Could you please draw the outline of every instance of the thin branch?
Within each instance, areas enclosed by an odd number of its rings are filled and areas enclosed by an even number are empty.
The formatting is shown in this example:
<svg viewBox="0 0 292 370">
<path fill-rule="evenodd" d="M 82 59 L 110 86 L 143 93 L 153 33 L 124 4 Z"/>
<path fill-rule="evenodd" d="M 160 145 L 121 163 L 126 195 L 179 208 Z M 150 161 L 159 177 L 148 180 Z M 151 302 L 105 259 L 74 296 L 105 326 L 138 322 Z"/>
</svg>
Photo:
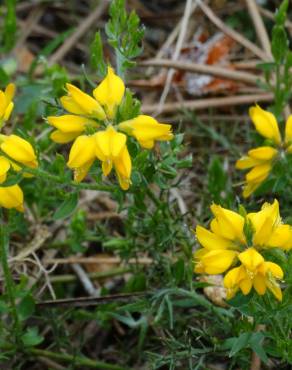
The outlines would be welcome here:
<svg viewBox="0 0 292 370">
<path fill-rule="evenodd" d="M 180 32 L 178 38 L 172 58 L 173 61 L 176 61 L 179 57 L 181 49 L 185 40 L 186 32 L 190 17 L 192 13 L 195 9 L 197 6 L 197 0 L 195 3 L 193 7 L 192 6 L 192 1 L 194 0 L 186 0 L 186 3 L 184 12 L 183 17 L 181 23 Z M 163 105 L 166 99 L 170 89 L 171 84 L 174 74 L 175 71 L 172 69 L 170 69 L 167 74 L 165 85 L 165 86 L 161 95 L 160 101 L 156 112 L 158 115 L 163 108 Z"/>
<path fill-rule="evenodd" d="M 255 45 L 250 41 L 243 36 L 238 32 L 229 27 L 219 18 L 216 15 L 209 6 L 208 6 L 204 3 L 202 1 L 198 0 L 199 1 L 199 5 L 207 17 L 224 33 L 252 52 L 252 53 L 258 57 L 262 60 L 267 61 L 268 57 L 265 52 Z"/>
<path fill-rule="evenodd" d="M 81 20 L 81 21 L 76 29 L 57 50 L 53 53 L 49 59 L 48 64 L 51 65 L 58 62 L 69 52 L 72 47 L 74 47 L 77 42 L 90 28 L 94 26 L 94 24 L 100 16 L 104 13 L 107 8 L 109 4 L 109 0 L 104 0 L 96 7 L 94 11 L 89 14 L 86 18 Z"/>
<path fill-rule="evenodd" d="M 265 27 L 264 23 L 255 0 L 246 0 L 247 5 L 249 13 L 255 27 L 256 32 L 260 43 L 263 49 L 271 61 L 273 58 L 271 52 L 271 46 L 268 34 Z"/>
<path fill-rule="evenodd" d="M 139 63 L 142 66 L 152 66 L 168 68 L 174 68 L 179 70 L 183 70 L 189 72 L 199 73 L 216 76 L 247 83 L 253 85 L 257 85 L 257 81 L 259 80 L 264 83 L 264 80 L 260 77 L 247 72 L 235 71 L 230 69 L 214 66 L 196 63 L 191 63 L 178 61 L 174 61 L 166 59 L 161 59 L 159 60 L 154 59 Z"/>
<path fill-rule="evenodd" d="M 243 95 L 217 98 L 210 98 L 193 100 L 189 101 L 179 102 L 172 102 L 164 104 L 162 113 L 172 113 L 182 109 L 196 110 L 213 108 L 246 104 L 252 104 L 256 102 L 269 102 L 274 100 L 274 95 L 271 93 L 262 93 L 264 94 Z M 150 105 L 146 105 L 142 106 L 142 111 L 146 114 L 150 114 L 157 109 L 157 105 L 154 104 Z"/>
</svg>

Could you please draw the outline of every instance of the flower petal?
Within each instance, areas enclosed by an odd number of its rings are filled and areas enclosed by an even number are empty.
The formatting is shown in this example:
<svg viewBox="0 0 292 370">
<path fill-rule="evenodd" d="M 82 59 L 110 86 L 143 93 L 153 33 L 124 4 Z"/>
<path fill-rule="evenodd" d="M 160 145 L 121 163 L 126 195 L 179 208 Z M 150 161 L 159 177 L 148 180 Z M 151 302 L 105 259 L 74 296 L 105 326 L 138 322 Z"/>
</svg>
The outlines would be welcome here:
<svg viewBox="0 0 292 370">
<path fill-rule="evenodd" d="M 88 136 L 85 135 L 77 137 L 77 138 L 74 142 L 71 148 L 69 156 L 69 160 L 67 164 L 69 168 L 74 168 L 74 169 L 83 167 L 84 166 L 95 158 L 95 154 L 96 144 L 94 135 L 92 136 Z"/>
<path fill-rule="evenodd" d="M 290 115 L 287 120 L 286 122 L 285 131 L 285 143 L 288 143 L 292 142 L 292 115 Z"/>
<path fill-rule="evenodd" d="M 12 185 L 14 186 L 4 187 L 0 187 L 0 206 L 9 209 L 14 208 L 18 210 L 19 211 L 23 212 L 23 193 L 21 189 L 18 185 Z"/>
<path fill-rule="evenodd" d="M 79 105 L 83 111 L 85 111 L 88 115 L 92 115 L 96 116 L 96 118 L 103 120 L 106 118 L 104 111 L 98 102 L 93 98 L 89 95 L 83 92 L 75 86 L 67 83 L 66 85 L 67 91 L 68 89 L 69 94 L 75 102 L 75 103 Z"/>
<path fill-rule="evenodd" d="M 60 116 L 51 116 L 47 117 L 49 124 L 53 126 L 59 130 L 65 133 L 78 132 L 80 133 L 84 131 L 87 126 L 92 127 L 98 127 L 98 124 L 93 120 L 85 118 L 81 116 L 71 115 L 64 115 Z"/>
<path fill-rule="evenodd" d="M 251 119 L 254 124 L 257 131 L 263 136 L 274 141 L 277 145 L 281 143 L 281 138 L 279 130 L 278 124 L 274 115 L 271 113 L 260 108 L 260 106 L 256 105 L 255 107 L 251 107 L 249 110 L 249 114 Z"/>
<path fill-rule="evenodd" d="M 7 136 L 0 146 L 2 151 L 10 157 L 16 161 L 33 168 L 37 167 L 38 165 L 37 159 L 33 148 L 29 142 L 20 137 L 16 135 Z"/>
<path fill-rule="evenodd" d="M 119 126 L 120 129 L 135 137 L 139 141 L 140 145 L 150 149 L 154 145 L 153 141 L 156 140 L 164 141 L 173 139 L 173 135 L 171 131 L 172 129 L 171 125 L 167 124 L 160 123 L 152 117 L 145 115 L 141 115 L 131 120 L 125 121 L 120 123 Z"/>
<path fill-rule="evenodd" d="M 127 148 L 126 145 L 120 154 L 114 161 L 115 170 L 117 174 L 119 182 L 120 185 L 123 190 L 128 190 L 129 187 L 131 183 L 130 179 L 131 175 L 132 166 L 131 159 Z"/>
<path fill-rule="evenodd" d="M 249 182 L 255 182 L 259 183 L 264 181 L 268 176 L 271 170 L 272 166 L 270 162 L 267 163 L 255 166 L 253 169 L 246 174 L 246 181 Z"/>
<path fill-rule="evenodd" d="M 248 151 L 248 153 L 249 157 L 250 157 L 257 160 L 266 160 L 268 161 L 272 159 L 278 154 L 278 150 L 269 146 L 262 146 Z"/>
<path fill-rule="evenodd" d="M 238 169 L 242 170 L 247 169 L 253 167 L 262 163 L 262 161 L 258 160 L 255 159 L 248 156 L 244 156 L 237 160 L 237 161 L 235 165 L 236 169 Z"/>
<path fill-rule="evenodd" d="M 230 210 L 224 208 L 218 205 L 213 204 L 211 207 L 211 210 L 215 217 L 217 222 L 218 229 L 218 234 L 228 239 L 233 240 L 238 240 L 244 243 L 245 242 L 245 238 L 243 230 L 244 226 L 244 222 L 245 222 L 243 217 L 237 213 Z"/>
<path fill-rule="evenodd" d="M 56 130 L 51 133 L 50 138 L 53 141 L 60 144 L 64 144 L 72 141 L 80 135 L 80 133 L 78 132 L 73 132 L 65 133 L 61 131 L 57 130 Z"/>
<path fill-rule="evenodd" d="M 229 240 L 222 237 L 211 232 L 203 227 L 198 225 L 196 228 L 196 235 L 199 242 L 202 246 L 209 250 L 220 249 L 228 249 L 232 244 Z"/>
<path fill-rule="evenodd" d="M 252 247 L 246 250 L 238 255 L 238 257 L 242 264 L 250 271 L 255 271 L 258 266 L 265 261 L 261 254 L 256 251 L 254 247 L 253 249 Z"/>
<path fill-rule="evenodd" d="M 125 86 L 123 80 L 119 76 L 115 74 L 113 69 L 110 67 L 108 67 L 107 75 L 101 82 L 98 87 L 94 89 L 93 94 L 95 98 L 101 105 L 105 106 L 107 115 L 109 118 L 113 118 L 115 114 L 116 107 L 121 104 L 124 94 L 125 90 Z"/>
</svg>

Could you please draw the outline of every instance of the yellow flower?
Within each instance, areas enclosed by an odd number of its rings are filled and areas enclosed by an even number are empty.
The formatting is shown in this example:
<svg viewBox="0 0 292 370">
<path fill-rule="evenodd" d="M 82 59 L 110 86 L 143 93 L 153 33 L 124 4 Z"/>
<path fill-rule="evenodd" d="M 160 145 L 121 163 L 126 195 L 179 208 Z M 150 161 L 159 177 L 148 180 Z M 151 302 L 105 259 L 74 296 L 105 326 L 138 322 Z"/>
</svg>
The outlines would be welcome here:
<svg viewBox="0 0 292 370">
<path fill-rule="evenodd" d="M 273 141 L 277 144 L 279 145 L 281 142 L 281 137 L 277 121 L 274 115 L 271 113 L 262 109 L 260 106 L 256 105 L 255 107 L 251 107 L 249 110 L 249 114 L 252 121 L 255 126 L 256 130 L 264 137 Z"/>
<path fill-rule="evenodd" d="M 144 115 L 140 115 L 130 120 L 115 125 L 117 110 L 123 99 L 125 91 L 125 85 L 121 78 L 115 74 L 112 68 L 108 67 L 107 75 L 93 91 L 93 97 L 84 93 L 76 87 L 70 84 L 66 85 L 68 94 L 60 99 L 63 108 L 70 113 L 58 117 L 54 116 L 47 117 L 48 123 L 57 129 L 51 135 L 51 139 L 58 143 L 67 143 L 74 140 L 69 156 L 68 166 L 74 170 L 74 180 L 82 181 L 96 158 L 101 161 L 103 174 L 107 176 L 114 167 L 122 190 L 127 190 L 131 183 L 130 179 L 132 166 L 130 156 L 126 145 L 127 137 L 124 133 L 117 132 L 120 130 L 136 138 L 143 148 L 151 149 L 156 141 L 172 140 L 173 136 L 170 125 L 157 122 L 154 118 Z"/>
<path fill-rule="evenodd" d="M 275 247 L 280 248 L 284 250 L 290 250 L 292 247 L 292 227 L 287 224 L 283 224 L 280 216 L 279 209 L 279 205 L 276 199 L 272 204 L 268 203 L 264 203 L 261 210 L 259 212 L 247 214 L 247 219 L 251 222 L 253 229 L 253 245 L 258 248 L 271 248 Z"/>
<path fill-rule="evenodd" d="M 12 101 L 13 98 L 15 93 L 15 85 L 11 83 L 6 87 L 6 88 L 4 92 L 0 89 L 0 127 L 2 126 L 3 122 L 7 121 L 9 118 L 13 109 L 14 105 Z"/>
<path fill-rule="evenodd" d="M 35 169 L 38 165 L 37 159 L 33 148 L 30 143 L 20 137 L 16 135 L 11 135 L 7 136 L 3 135 L 0 135 L 0 148 L 2 152 L 3 152 L 13 160 L 24 165 Z"/>
<path fill-rule="evenodd" d="M 96 156 L 95 152 L 96 148 L 96 143 L 94 135 L 89 136 L 83 135 L 77 138 L 74 142 L 71 148 L 69 156 L 69 160 L 67 164 L 69 168 L 74 169 L 74 177 L 75 181 L 82 181 L 86 175 L 90 168 Z"/>
<path fill-rule="evenodd" d="M 108 126 L 107 131 L 101 131 L 95 134 L 96 142 L 96 155 L 99 160 L 102 161 L 102 167 L 103 173 L 106 177 L 110 173 L 113 166 L 114 166 L 116 172 L 119 180 L 120 185 L 123 190 L 127 190 L 130 185 L 131 165 L 131 161 L 126 145 L 127 136 L 122 133 L 118 133 L 112 126 Z"/>
<path fill-rule="evenodd" d="M 126 133 L 135 137 L 140 144 L 144 148 L 151 149 L 154 145 L 154 140 L 165 141 L 172 140 L 173 136 L 171 132 L 171 125 L 167 124 L 163 124 L 158 122 L 153 118 L 149 116 L 145 115 L 140 115 L 133 119 L 123 122 L 119 124 L 119 128 Z"/>
<path fill-rule="evenodd" d="M 22 191 L 18 185 L 4 187 L 0 185 L 0 207 L 9 208 L 7 209 L 14 208 L 20 211 L 23 211 L 23 195 Z M 4 183 L 6 181 L 8 172 L 11 166 L 11 165 L 10 161 L 6 158 L 2 156 L 0 156 L 0 184 Z"/>
<path fill-rule="evenodd" d="M 263 146 L 248 151 L 248 156 L 244 156 L 236 162 L 236 169 L 248 169 L 252 168 L 246 175 L 246 183 L 244 187 L 243 194 L 245 198 L 251 195 L 260 185 L 268 176 L 272 168 L 273 160 L 277 156 L 278 152 L 276 149 L 268 146 Z"/>
<path fill-rule="evenodd" d="M 227 290 L 227 298 L 229 299 L 233 297 L 239 289 L 241 290 L 244 295 L 248 295 L 253 287 L 258 295 L 264 295 L 268 288 L 280 302 L 282 299 L 282 294 L 281 289 L 276 280 L 277 279 L 283 279 L 283 272 L 280 266 L 272 262 L 268 262 L 253 248 L 249 248 L 237 256 L 242 264 L 238 267 L 232 269 L 224 276 L 224 285 Z"/>
<path fill-rule="evenodd" d="M 124 83 L 120 77 L 116 75 L 111 67 L 108 67 L 108 71 L 107 75 L 104 80 L 100 83 L 98 87 L 94 89 L 93 94 L 95 98 L 104 108 L 108 118 L 113 119 L 115 115 L 117 107 L 121 104 L 125 91 L 125 87 Z"/>
<path fill-rule="evenodd" d="M 270 140 L 278 149 L 271 146 L 263 146 L 248 151 L 248 155 L 241 158 L 236 162 L 236 168 L 241 170 L 252 169 L 245 175 L 245 183 L 243 191 L 243 196 L 246 198 L 256 191 L 256 190 L 267 178 L 272 170 L 273 164 L 278 157 L 279 149 L 283 147 L 287 153 L 292 153 L 292 116 L 289 117 L 286 123 L 285 134 L 285 140 L 283 144 L 277 121 L 273 114 L 264 110 L 257 105 L 250 108 L 249 113 L 251 119 L 257 131 L 264 137 Z"/>
<path fill-rule="evenodd" d="M 19 211 L 23 213 L 23 193 L 21 189 L 18 185 L 12 185 L 14 186 L 2 187 L 0 185 L 0 207 L 3 207 L 9 209 L 14 208 Z"/>
<path fill-rule="evenodd" d="M 211 230 L 210 231 L 199 225 L 196 228 L 196 234 L 198 242 L 204 247 L 194 253 L 195 265 L 195 272 L 200 273 L 215 274 L 222 273 L 228 269 L 234 261 L 238 253 L 239 248 L 241 244 L 245 245 L 246 244 L 244 232 L 244 218 L 237 213 L 224 208 L 218 205 L 212 204 L 211 210 L 215 218 L 212 221 L 210 225 Z"/>
<path fill-rule="evenodd" d="M 228 271 L 225 277 L 224 283 L 228 291 L 228 295 L 230 299 L 239 289 L 245 294 L 249 294 L 253 286 L 260 295 L 265 293 L 267 289 L 271 290 L 277 299 L 281 299 L 281 291 L 275 279 L 282 279 L 283 273 L 280 267 L 269 261 L 264 261 L 264 259 L 258 250 L 266 248 L 280 248 L 285 251 L 292 249 L 292 227 L 282 222 L 280 215 L 278 202 L 276 199 L 272 204 L 268 203 L 264 203 L 260 211 L 246 214 L 245 218 L 237 213 L 214 204 L 210 207 L 215 218 L 210 222 L 210 231 L 199 225 L 196 228 L 196 237 L 201 246 L 194 254 L 194 260 L 195 264 L 194 271 L 199 274 L 220 274 Z M 229 269 L 240 261 L 240 266 Z"/>
</svg>

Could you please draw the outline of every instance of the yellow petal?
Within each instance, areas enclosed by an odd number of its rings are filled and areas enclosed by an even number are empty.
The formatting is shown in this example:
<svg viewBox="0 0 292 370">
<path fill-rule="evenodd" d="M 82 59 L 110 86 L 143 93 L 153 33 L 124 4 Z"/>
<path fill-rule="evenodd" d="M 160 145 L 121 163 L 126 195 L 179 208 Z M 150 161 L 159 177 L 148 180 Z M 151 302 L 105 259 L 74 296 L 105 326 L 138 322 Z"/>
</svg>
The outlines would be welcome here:
<svg viewBox="0 0 292 370">
<path fill-rule="evenodd" d="M 250 271 L 255 271 L 258 266 L 263 262 L 264 262 L 264 258 L 253 248 L 248 248 L 248 249 L 238 255 L 239 260 L 240 260 L 245 267 Z"/>
<path fill-rule="evenodd" d="M 85 111 L 88 115 L 92 115 L 101 120 L 104 120 L 106 117 L 104 111 L 98 102 L 93 98 L 89 95 L 83 92 L 75 86 L 67 83 L 66 87 L 68 91 L 70 97 L 71 96 L 75 103 L 79 105 L 83 111 Z"/>
<path fill-rule="evenodd" d="M 271 170 L 272 166 L 270 162 L 267 163 L 255 166 L 253 169 L 246 174 L 246 181 L 249 182 L 263 182 L 268 176 Z"/>
<path fill-rule="evenodd" d="M 248 295 L 250 292 L 252 288 L 252 281 L 248 276 L 247 274 L 246 279 L 241 280 L 239 284 L 239 286 L 241 290 L 244 295 Z"/>
<path fill-rule="evenodd" d="M 264 203 L 261 210 L 259 212 L 255 212 L 247 214 L 247 217 L 251 222 L 253 226 L 254 230 L 254 236 L 255 234 L 263 232 L 264 228 L 263 226 L 266 222 L 266 219 L 271 219 L 272 223 L 271 221 L 272 226 L 277 226 L 281 221 L 280 215 L 279 212 L 279 204 L 276 198 L 272 204 L 268 203 Z M 270 234 L 271 230 L 269 230 Z"/>
<path fill-rule="evenodd" d="M 242 170 L 250 168 L 262 163 L 262 161 L 254 159 L 255 158 L 250 158 L 249 156 L 245 156 L 236 161 L 235 168 Z"/>
<path fill-rule="evenodd" d="M 92 165 L 94 160 L 92 160 L 85 163 L 82 167 L 76 168 L 74 170 L 74 181 L 79 182 L 80 182 L 85 178 L 87 174 L 90 169 L 91 165 Z"/>
<path fill-rule="evenodd" d="M 5 90 L 5 95 L 8 102 L 11 102 L 14 97 L 15 93 L 15 85 L 13 83 L 9 83 L 11 84 L 8 84 Z"/>
<path fill-rule="evenodd" d="M 98 132 L 95 136 L 96 140 L 96 155 L 101 161 L 105 161 L 109 159 L 112 160 L 118 157 L 124 148 L 126 144 L 127 139 L 125 134 L 119 133 L 110 125 L 107 130 Z"/>
<path fill-rule="evenodd" d="M 64 144 L 72 141 L 80 135 L 80 133 L 78 132 L 73 132 L 65 133 L 61 131 L 57 130 L 56 130 L 52 132 L 50 136 L 51 140 L 55 142 L 60 144 Z"/>
<path fill-rule="evenodd" d="M 278 150 L 269 146 L 263 146 L 248 151 L 248 155 L 252 158 L 258 160 L 270 160 L 274 158 L 278 153 Z"/>
<path fill-rule="evenodd" d="M 133 136 L 138 140 L 141 146 L 148 148 L 153 146 L 153 141 L 156 140 L 163 140 L 161 141 L 170 140 L 173 138 L 172 129 L 171 125 L 167 124 L 160 123 L 152 117 L 145 115 L 141 115 L 131 120 L 125 121 L 119 124 L 119 128 L 124 131 Z"/>
<path fill-rule="evenodd" d="M 6 121 L 10 118 L 10 116 L 12 111 L 14 107 L 14 103 L 12 102 L 10 102 L 5 110 L 3 118 L 5 122 Z"/>
<path fill-rule="evenodd" d="M 257 105 L 256 106 L 249 109 L 249 113 L 250 117 L 254 124 L 257 131 L 263 136 L 274 141 L 277 145 L 281 143 L 281 138 L 278 125 L 275 116 L 271 113 L 267 111 L 264 110 Z"/>
<path fill-rule="evenodd" d="M 227 289 L 231 289 L 238 285 L 241 279 L 240 280 L 241 272 L 241 267 L 236 267 L 227 272 L 224 278 L 223 283 L 225 288 Z"/>
<path fill-rule="evenodd" d="M 274 282 L 272 283 L 268 281 L 267 284 L 268 289 L 271 291 L 277 300 L 282 301 L 282 292 L 280 286 L 276 283 Z"/>
<path fill-rule="evenodd" d="M 205 273 L 210 274 L 220 274 L 226 271 L 230 267 L 234 260 L 237 255 L 237 252 L 229 250 L 211 250 L 206 253 L 201 259 L 201 260 L 204 265 L 205 269 Z"/>
<path fill-rule="evenodd" d="M 243 191 L 243 196 L 244 198 L 248 198 L 252 193 L 256 191 L 256 190 L 261 184 L 261 182 L 257 183 L 258 182 L 253 183 L 251 182 L 249 183 L 248 183 L 244 186 Z"/>
<path fill-rule="evenodd" d="M 93 136 L 89 136 L 83 135 L 84 136 L 79 136 L 74 142 L 71 148 L 69 156 L 69 160 L 67 164 L 69 168 L 74 168 L 74 169 L 83 167 L 84 166 L 95 158 L 95 152 L 96 144 L 94 134 Z"/>
<path fill-rule="evenodd" d="M 211 210 L 215 217 L 218 224 L 217 230 L 219 234 L 225 238 L 232 240 L 238 240 L 244 243 L 245 241 L 245 237 L 243 231 L 244 226 L 244 222 L 245 222 L 243 217 L 237 213 L 230 210 L 224 208 L 218 205 L 213 204 L 211 207 Z"/>
<path fill-rule="evenodd" d="M 262 295 L 264 295 L 266 292 L 266 280 L 265 276 L 264 276 L 260 274 L 256 274 L 253 280 L 253 286 L 257 293 L 257 294 Z"/>
<path fill-rule="evenodd" d="M 12 185 L 14 186 L 4 187 L 0 187 L 0 206 L 9 209 L 14 208 L 20 211 L 23 211 L 23 195 L 22 191 L 18 185 Z"/>
<path fill-rule="evenodd" d="M 6 175 L 9 170 L 11 165 L 10 164 L 9 160 L 2 156 L 0 156 L 0 175 L 1 179 L 0 183 L 3 183 L 6 179 Z"/>
<path fill-rule="evenodd" d="M 202 246 L 209 250 L 218 249 L 226 249 L 233 245 L 232 244 L 229 240 L 224 238 L 209 231 L 203 227 L 198 225 L 196 228 L 196 235 L 199 242 Z"/>
<path fill-rule="evenodd" d="M 60 98 L 61 105 L 62 105 L 64 109 L 71 113 L 79 115 L 86 115 L 88 114 L 87 110 L 82 109 L 82 107 L 78 105 L 78 102 L 74 102 L 76 101 L 70 96 L 66 95 Z"/>
<path fill-rule="evenodd" d="M 125 86 L 123 81 L 120 77 L 116 75 L 111 67 L 108 68 L 107 76 L 103 80 L 93 92 L 94 97 L 99 103 L 105 107 L 107 115 L 111 120 L 114 117 L 117 105 L 120 105 L 124 95 L 125 90 Z"/>
<path fill-rule="evenodd" d="M 285 131 L 285 143 L 288 143 L 292 141 L 292 115 L 290 115 L 287 120 L 286 122 Z"/>
<path fill-rule="evenodd" d="M 272 247 L 276 247 L 280 248 L 284 250 L 290 250 L 292 247 L 292 227 L 289 225 L 286 225 L 282 224 L 274 228 L 269 239 L 267 243 L 268 246 Z"/>
<path fill-rule="evenodd" d="M 120 185 L 123 190 L 128 190 L 129 187 L 131 183 L 130 179 L 131 175 L 132 165 L 130 156 L 127 148 L 126 145 L 120 154 L 114 161 L 115 170 L 117 174 L 119 182 Z"/>
<path fill-rule="evenodd" d="M 65 133 L 78 132 L 80 133 L 84 131 L 87 126 L 90 127 L 98 127 L 98 124 L 93 120 L 85 118 L 80 116 L 72 115 L 64 115 L 60 116 L 51 116 L 47 117 L 49 124 L 53 126 L 59 130 Z"/>
<path fill-rule="evenodd" d="M 6 137 L 4 141 L 0 146 L 2 151 L 6 154 L 11 158 L 18 162 L 30 167 L 34 168 L 38 166 L 38 164 L 34 150 L 30 143 L 18 136 L 14 135 L 11 135 Z"/>
</svg>

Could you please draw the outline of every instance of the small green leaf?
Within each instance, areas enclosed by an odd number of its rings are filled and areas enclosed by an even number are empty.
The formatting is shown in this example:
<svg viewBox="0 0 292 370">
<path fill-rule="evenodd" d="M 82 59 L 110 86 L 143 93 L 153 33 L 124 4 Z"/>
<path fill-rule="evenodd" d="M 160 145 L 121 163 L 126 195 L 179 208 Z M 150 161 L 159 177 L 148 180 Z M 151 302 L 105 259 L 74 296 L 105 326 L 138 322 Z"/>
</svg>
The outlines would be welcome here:
<svg viewBox="0 0 292 370">
<path fill-rule="evenodd" d="M 73 193 L 68 196 L 68 197 L 57 210 L 54 215 L 53 218 L 55 220 L 63 219 L 67 217 L 74 211 L 77 206 L 78 202 L 78 193 Z"/>
<path fill-rule="evenodd" d="M 268 362 L 268 358 L 262 344 L 263 343 L 264 335 L 262 332 L 258 332 L 253 334 L 249 341 L 250 346 L 254 352 L 258 355 L 263 362 L 266 363 Z"/>
<path fill-rule="evenodd" d="M 229 357 L 232 357 L 237 353 L 244 348 L 246 348 L 248 345 L 251 334 L 250 332 L 248 332 L 241 334 L 238 338 L 234 338 L 234 341 L 231 349 L 229 355 Z"/>
<path fill-rule="evenodd" d="M 28 318 L 32 316 L 35 310 L 35 302 L 31 295 L 26 295 L 20 302 L 17 307 L 17 310 L 20 320 L 24 321 L 28 319 Z"/>
<path fill-rule="evenodd" d="M 281 26 L 276 26 L 273 28 L 272 35 L 272 46 L 271 44 L 272 53 L 276 62 L 279 63 L 284 59 L 288 51 L 288 40 L 287 35 L 285 29 Z"/>
<path fill-rule="evenodd" d="M 24 335 L 22 335 L 21 339 L 24 346 L 28 347 L 32 347 L 37 345 L 41 343 L 44 339 L 43 337 L 38 334 L 38 329 L 34 327 L 30 328 L 29 328 Z"/>
<path fill-rule="evenodd" d="M 90 61 L 92 69 L 97 73 L 100 78 L 101 78 L 105 77 L 107 69 L 106 63 L 104 61 L 103 51 L 103 47 L 100 32 L 95 32 L 95 37 L 93 41 L 90 46 Z"/>
<path fill-rule="evenodd" d="M 285 21 L 286 21 L 287 13 L 289 2 L 289 0 L 284 0 L 280 6 L 278 10 L 275 15 L 275 20 L 278 26 L 279 25 L 284 25 Z"/>
</svg>

